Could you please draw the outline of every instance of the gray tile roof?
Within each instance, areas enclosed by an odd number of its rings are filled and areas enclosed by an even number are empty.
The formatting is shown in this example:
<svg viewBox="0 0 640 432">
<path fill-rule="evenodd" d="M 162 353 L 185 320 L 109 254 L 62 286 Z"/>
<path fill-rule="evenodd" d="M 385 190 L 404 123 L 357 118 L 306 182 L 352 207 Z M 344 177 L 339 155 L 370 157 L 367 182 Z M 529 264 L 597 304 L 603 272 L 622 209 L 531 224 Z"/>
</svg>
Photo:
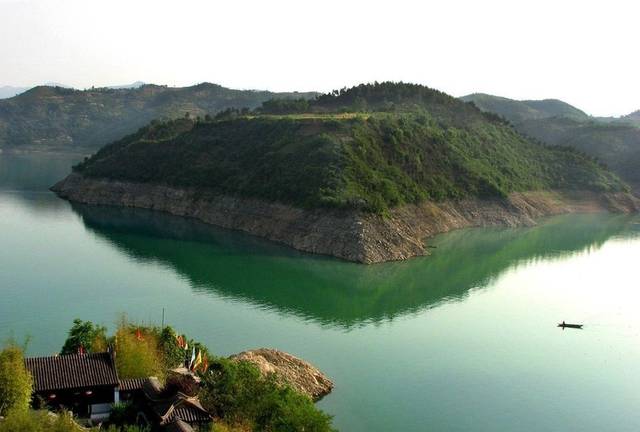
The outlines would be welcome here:
<svg viewBox="0 0 640 432">
<path fill-rule="evenodd" d="M 102 353 L 60 355 L 58 356 L 25 358 L 25 366 L 31 373 L 34 379 L 34 392 L 94 387 L 99 386 L 117 386 L 119 381 L 112 355 L 107 352 Z"/>
<path fill-rule="evenodd" d="M 121 379 L 119 383 L 119 387 L 120 391 L 127 391 L 142 390 L 144 386 L 148 379 L 149 378 L 133 378 L 129 379 Z"/>
</svg>

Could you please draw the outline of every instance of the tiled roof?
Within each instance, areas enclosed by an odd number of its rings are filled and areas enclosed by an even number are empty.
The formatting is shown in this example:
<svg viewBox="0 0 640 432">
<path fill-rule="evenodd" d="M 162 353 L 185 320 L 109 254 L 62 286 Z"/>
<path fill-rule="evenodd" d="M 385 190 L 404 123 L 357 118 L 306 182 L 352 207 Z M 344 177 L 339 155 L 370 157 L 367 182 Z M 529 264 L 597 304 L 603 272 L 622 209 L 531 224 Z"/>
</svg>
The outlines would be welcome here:
<svg viewBox="0 0 640 432">
<path fill-rule="evenodd" d="M 176 420 L 182 420 L 189 423 L 200 422 L 207 422 L 211 420 L 211 416 L 201 405 L 197 397 L 189 397 L 179 392 L 174 397 L 157 403 L 152 407 L 160 419 L 160 424 L 166 424 Z"/>
<path fill-rule="evenodd" d="M 185 422 L 192 423 L 207 422 L 211 420 L 211 416 L 207 413 L 191 405 L 184 404 L 180 406 L 175 408 L 173 412 L 173 418 L 185 421 Z"/>
<path fill-rule="evenodd" d="M 119 391 L 127 391 L 142 390 L 144 386 L 148 379 L 149 378 L 133 378 L 129 379 L 121 379 L 119 383 Z"/>
<path fill-rule="evenodd" d="M 162 386 L 159 381 L 156 377 L 149 377 L 143 384 L 143 391 L 149 400 L 155 401 L 159 400 L 162 394 Z"/>
<path fill-rule="evenodd" d="M 109 352 L 102 353 L 61 355 L 59 356 L 25 358 L 25 366 L 31 373 L 34 379 L 34 391 L 38 392 L 43 391 L 84 388 L 99 386 L 117 386 L 119 382 L 113 359 Z"/>
</svg>

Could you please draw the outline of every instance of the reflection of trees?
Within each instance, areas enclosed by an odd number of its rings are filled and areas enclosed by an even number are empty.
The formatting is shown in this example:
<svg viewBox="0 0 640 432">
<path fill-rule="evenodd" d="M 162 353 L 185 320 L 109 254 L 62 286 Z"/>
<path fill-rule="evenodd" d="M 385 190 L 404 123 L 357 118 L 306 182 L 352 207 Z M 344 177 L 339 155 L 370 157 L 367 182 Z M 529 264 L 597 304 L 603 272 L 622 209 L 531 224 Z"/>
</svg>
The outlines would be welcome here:
<svg viewBox="0 0 640 432">
<path fill-rule="evenodd" d="M 573 215 L 554 218 L 537 227 L 516 229 L 473 229 L 454 232 L 436 239 L 432 256 L 400 262 L 368 266 L 295 252 L 288 248 L 239 233 L 222 230 L 191 220 L 145 210 L 73 205 L 74 209 L 82 218 L 86 227 L 135 259 L 156 261 L 166 264 L 189 280 L 193 289 L 199 292 L 215 292 L 220 295 L 247 301 L 285 313 L 293 313 L 324 324 L 350 327 L 364 322 L 385 320 L 435 305 L 443 301 L 454 301 L 464 296 L 470 289 L 482 286 L 511 266 L 531 260 L 566 256 L 590 248 L 598 248 L 608 239 L 625 231 L 631 224 L 629 217 L 604 215 Z"/>
</svg>

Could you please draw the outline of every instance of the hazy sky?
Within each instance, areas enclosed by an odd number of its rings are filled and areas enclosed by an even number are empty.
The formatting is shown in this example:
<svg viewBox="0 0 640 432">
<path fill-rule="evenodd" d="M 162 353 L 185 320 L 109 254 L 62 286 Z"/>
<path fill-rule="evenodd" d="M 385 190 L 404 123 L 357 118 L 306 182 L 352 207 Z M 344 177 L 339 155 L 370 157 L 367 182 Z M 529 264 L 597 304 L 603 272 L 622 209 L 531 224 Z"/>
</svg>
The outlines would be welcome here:
<svg viewBox="0 0 640 432">
<path fill-rule="evenodd" d="M 484 92 L 515 98 L 560 98 L 594 115 L 622 115 L 640 108 L 640 1 L 509 0 L 377 1 L 319 0 L 197 1 L 100 1 L 82 0 L 30 1 L 0 0 L 0 86 L 57 82 L 79 87 L 122 84 L 138 81 L 181 86 L 207 81 L 234 88 L 325 91 L 368 81 L 399 80 L 424 84 L 458 96 L 473 92 Z"/>
</svg>

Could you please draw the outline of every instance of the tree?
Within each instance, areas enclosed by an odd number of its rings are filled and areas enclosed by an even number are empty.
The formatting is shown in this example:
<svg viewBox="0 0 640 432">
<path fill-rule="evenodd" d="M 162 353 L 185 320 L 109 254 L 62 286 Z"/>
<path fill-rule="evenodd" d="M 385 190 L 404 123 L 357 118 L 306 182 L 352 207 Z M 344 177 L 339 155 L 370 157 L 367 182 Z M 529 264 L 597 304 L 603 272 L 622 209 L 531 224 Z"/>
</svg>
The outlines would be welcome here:
<svg viewBox="0 0 640 432">
<path fill-rule="evenodd" d="M 165 378 L 165 371 L 164 362 L 157 334 L 153 329 L 150 329 L 131 325 L 123 318 L 116 333 L 115 340 L 116 356 L 115 360 L 118 373 L 121 378 L 145 378 L 151 376 L 155 376 L 162 380 Z"/>
<path fill-rule="evenodd" d="M 0 353 L 0 416 L 9 410 L 16 411 L 28 410 L 30 404 L 33 387 L 33 378 L 25 366 L 22 349 L 13 343 L 9 343 Z"/>
<path fill-rule="evenodd" d="M 81 345 L 86 352 L 105 352 L 107 347 L 106 327 L 96 325 L 89 321 L 83 321 L 79 319 L 75 319 L 69 333 L 68 337 L 63 346 L 60 354 L 72 354 L 77 353 Z"/>
<path fill-rule="evenodd" d="M 177 340 L 178 335 L 175 332 L 170 326 L 165 326 L 161 332 L 159 338 L 160 347 L 163 353 L 164 361 L 167 367 L 170 368 L 181 366 L 184 362 L 186 356 L 184 348 L 178 345 Z"/>
<path fill-rule="evenodd" d="M 329 432 L 333 430 L 331 426 L 331 417 L 315 407 L 311 399 L 286 386 L 279 385 L 273 375 L 264 378 L 255 366 L 247 362 L 218 358 L 212 362 L 208 373 L 202 376 L 200 399 L 205 408 L 229 426 L 243 425 L 255 431 L 273 431 L 292 432 L 296 431 L 319 432 Z"/>
</svg>

